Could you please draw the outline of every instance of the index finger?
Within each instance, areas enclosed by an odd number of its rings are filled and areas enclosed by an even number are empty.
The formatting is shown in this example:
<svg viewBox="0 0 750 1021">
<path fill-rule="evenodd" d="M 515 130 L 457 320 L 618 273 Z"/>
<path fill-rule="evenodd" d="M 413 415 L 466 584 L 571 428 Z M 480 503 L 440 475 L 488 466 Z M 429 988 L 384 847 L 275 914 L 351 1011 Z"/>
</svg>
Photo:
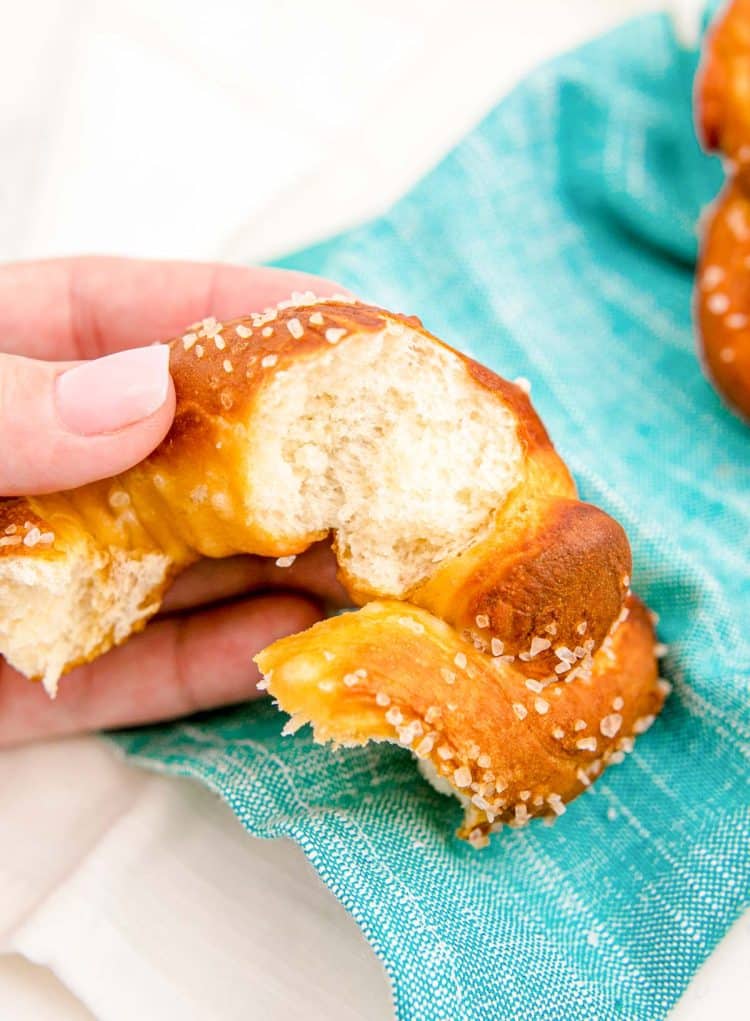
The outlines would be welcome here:
<svg viewBox="0 0 750 1021">
<path fill-rule="evenodd" d="M 87 359 L 169 338 L 182 332 L 191 323 L 210 315 L 224 320 L 260 310 L 290 296 L 293 291 L 311 291 L 325 297 L 342 290 L 339 285 L 305 273 L 261 267 L 243 267 L 229 264 L 142 260 L 111 257 L 81 257 L 10 264 L 0 268 L 0 351 L 29 357 L 59 360 Z"/>
</svg>

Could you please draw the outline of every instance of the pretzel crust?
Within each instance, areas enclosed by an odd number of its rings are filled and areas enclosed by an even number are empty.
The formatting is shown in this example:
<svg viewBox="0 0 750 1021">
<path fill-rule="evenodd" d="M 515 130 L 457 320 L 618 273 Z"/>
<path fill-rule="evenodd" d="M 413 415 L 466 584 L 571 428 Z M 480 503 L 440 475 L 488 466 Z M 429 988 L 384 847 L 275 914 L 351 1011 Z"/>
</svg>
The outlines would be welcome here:
<svg viewBox="0 0 750 1021">
<path fill-rule="evenodd" d="M 730 406 L 743 417 L 750 418 L 750 289 L 747 282 L 750 269 L 750 0 L 734 0 L 709 31 L 695 90 L 696 117 L 699 135 L 705 148 L 724 155 L 728 181 L 712 208 L 705 227 L 696 279 L 695 314 L 705 370 Z"/>
<path fill-rule="evenodd" d="M 736 180 L 730 180 L 715 203 L 705 232 L 697 272 L 694 305 L 705 370 L 731 407 L 743 417 L 750 418 L 750 290 L 748 286 L 750 270 L 750 197 Z"/>
<path fill-rule="evenodd" d="M 465 801 L 466 813 L 459 835 L 481 846 L 504 823 L 519 827 L 535 816 L 556 817 L 564 812 L 564 805 L 590 785 L 608 763 L 620 761 L 632 748 L 635 736 L 647 729 L 661 708 L 667 688 L 655 669 L 653 624 L 643 604 L 631 595 L 607 643 L 575 674 L 541 683 L 528 679 L 523 663 L 486 655 L 468 645 L 455 630 L 431 614 L 402 602 L 372 602 L 361 610 L 326 620 L 304 633 L 279 640 L 257 657 L 269 691 L 291 715 L 288 734 L 311 722 L 316 740 L 351 746 L 372 740 L 398 742 L 432 765 L 437 775 Z"/>
<path fill-rule="evenodd" d="M 502 408 L 517 443 L 517 475 L 484 526 L 458 554 L 436 558 L 425 577 L 396 595 L 351 566 L 350 553 L 335 531 L 332 537 L 342 583 L 359 609 L 272 645 L 257 658 L 275 696 L 296 722 L 312 721 L 317 738 L 346 744 L 397 739 L 431 764 L 468 805 L 463 834 L 479 846 L 501 821 L 521 826 L 531 815 L 556 814 L 610 761 L 632 748 L 632 735 L 654 718 L 663 700 L 654 657 L 654 635 L 645 609 L 630 593 L 631 552 L 622 527 L 597 508 L 579 501 L 572 478 L 522 389 L 433 338 L 418 320 L 347 300 L 320 300 L 311 295 L 229 323 L 205 320 L 171 342 L 170 366 L 177 397 L 176 419 L 166 439 L 150 457 L 122 475 L 69 492 L 0 501 L 0 601 L 8 571 L 26 577 L 28 567 L 60 569 L 75 561 L 89 566 L 97 609 L 80 618 L 91 631 L 83 654 L 41 664 L 39 672 L 53 688 L 59 674 L 94 658 L 141 628 L 158 609 L 165 589 L 179 572 L 199 558 L 249 554 L 278 558 L 295 556 L 329 535 L 329 529 L 265 528 L 249 451 L 258 450 L 262 394 L 302 364 L 317 372 L 337 344 L 345 355 L 385 332 L 398 343 L 418 342 L 430 352 L 448 352 L 472 403 L 488 398 Z M 7 657 L 14 626 L 0 614 L 0 649 Z M 129 616 L 115 614 L 129 585 Z"/>
</svg>

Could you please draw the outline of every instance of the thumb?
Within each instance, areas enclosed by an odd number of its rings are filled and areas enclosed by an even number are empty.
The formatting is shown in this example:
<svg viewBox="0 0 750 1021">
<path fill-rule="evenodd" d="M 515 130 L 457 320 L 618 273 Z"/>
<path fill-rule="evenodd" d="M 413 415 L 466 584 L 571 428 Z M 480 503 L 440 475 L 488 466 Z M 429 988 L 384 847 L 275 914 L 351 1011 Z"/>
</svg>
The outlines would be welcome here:
<svg viewBox="0 0 750 1021">
<path fill-rule="evenodd" d="M 0 354 L 0 496 L 31 495 L 75 487 L 122 472 L 147 456 L 161 441 L 169 429 L 174 414 L 175 394 L 169 371 L 169 349 L 161 344 L 116 353 L 93 361 L 77 363 L 53 363 Z"/>
</svg>

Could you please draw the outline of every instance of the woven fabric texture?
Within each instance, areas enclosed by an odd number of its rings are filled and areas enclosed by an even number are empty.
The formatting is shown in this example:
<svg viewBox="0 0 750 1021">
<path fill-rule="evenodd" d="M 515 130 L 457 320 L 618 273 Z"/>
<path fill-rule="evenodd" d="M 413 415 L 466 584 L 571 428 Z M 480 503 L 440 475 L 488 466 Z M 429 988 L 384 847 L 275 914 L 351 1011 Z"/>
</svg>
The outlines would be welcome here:
<svg viewBox="0 0 750 1021">
<path fill-rule="evenodd" d="M 750 429 L 728 414 L 700 372 L 691 323 L 691 291 L 700 211 L 721 184 L 720 167 L 696 147 L 690 107 L 696 52 L 681 48 L 665 15 L 636 20 L 537 71 L 503 101 L 438 167 L 384 217 L 283 262 L 334 278 L 372 301 L 420 316 L 430 330 L 511 378 L 522 374 L 533 382 L 532 398 L 585 496 L 613 513 L 629 531 L 634 553 L 634 587 L 660 615 L 659 637 L 671 646 L 662 670 L 675 686 L 663 714 L 621 765 L 614 767 L 551 828 L 538 824 L 500 835 L 481 853 L 454 838 L 460 808 L 422 782 L 407 751 L 383 746 L 333 752 L 315 746 L 305 732 L 282 739 L 283 716 L 266 702 L 173 725 L 122 733 L 117 739 L 138 762 L 198 779 L 220 793 L 255 837 L 289 836 L 299 842 L 326 883 L 354 915 L 391 976 L 397 1017 L 417 1021 L 660 1019 L 666 1015 L 695 971 L 748 901 L 748 680 L 750 676 Z"/>
</svg>

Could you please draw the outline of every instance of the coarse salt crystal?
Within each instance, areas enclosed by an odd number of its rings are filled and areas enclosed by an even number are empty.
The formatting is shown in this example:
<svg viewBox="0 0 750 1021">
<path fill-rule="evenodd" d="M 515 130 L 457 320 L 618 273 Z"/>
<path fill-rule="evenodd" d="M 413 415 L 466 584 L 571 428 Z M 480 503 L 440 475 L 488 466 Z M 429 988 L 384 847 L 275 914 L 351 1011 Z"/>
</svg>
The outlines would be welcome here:
<svg viewBox="0 0 750 1021">
<path fill-rule="evenodd" d="M 724 278 L 724 272 L 723 268 L 717 265 L 708 265 L 705 269 L 702 275 L 701 282 L 704 289 L 709 290 L 721 283 Z"/>
<path fill-rule="evenodd" d="M 402 728 L 398 728 L 398 737 L 399 743 L 405 746 L 410 746 L 413 742 L 416 736 L 413 726 L 410 724 Z"/>
<path fill-rule="evenodd" d="M 715 293 L 710 295 L 706 303 L 709 310 L 710 311 L 715 314 L 724 314 L 729 309 L 730 303 L 728 296 L 722 293 Z"/>
<path fill-rule="evenodd" d="M 546 650 L 551 647 L 551 642 L 549 639 L 536 636 L 532 639 L 529 651 L 531 658 Z"/>
<path fill-rule="evenodd" d="M 427 756 L 433 749 L 435 738 L 431 735 L 426 735 L 415 748 L 416 755 L 421 758 Z"/>
<path fill-rule="evenodd" d="M 295 317 L 293 317 L 286 322 L 287 328 L 291 335 L 296 339 L 301 339 L 304 334 L 304 329 L 299 319 Z"/>
<path fill-rule="evenodd" d="M 608 738 L 614 738 L 620 729 L 623 721 L 622 717 L 618 712 L 606 715 L 600 722 L 600 731 L 602 735 Z"/>
<path fill-rule="evenodd" d="M 560 816 L 565 813 L 566 807 L 560 795 L 556 793 L 550 793 L 547 798 L 547 802 L 552 809 L 556 816 Z"/>
<path fill-rule="evenodd" d="M 330 328 L 325 331 L 325 337 L 326 341 L 332 344 L 336 344 L 340 340 L 346 335 L 346 329 L 338 328 Z"/>
<path fill-rule="evenodd" d="M 115 490 L 110 495 L 108 501 L 111 507 L 116 509 L 128 506 L 131 502 L 129 494 L 123 490 Z"/>
</svg>

